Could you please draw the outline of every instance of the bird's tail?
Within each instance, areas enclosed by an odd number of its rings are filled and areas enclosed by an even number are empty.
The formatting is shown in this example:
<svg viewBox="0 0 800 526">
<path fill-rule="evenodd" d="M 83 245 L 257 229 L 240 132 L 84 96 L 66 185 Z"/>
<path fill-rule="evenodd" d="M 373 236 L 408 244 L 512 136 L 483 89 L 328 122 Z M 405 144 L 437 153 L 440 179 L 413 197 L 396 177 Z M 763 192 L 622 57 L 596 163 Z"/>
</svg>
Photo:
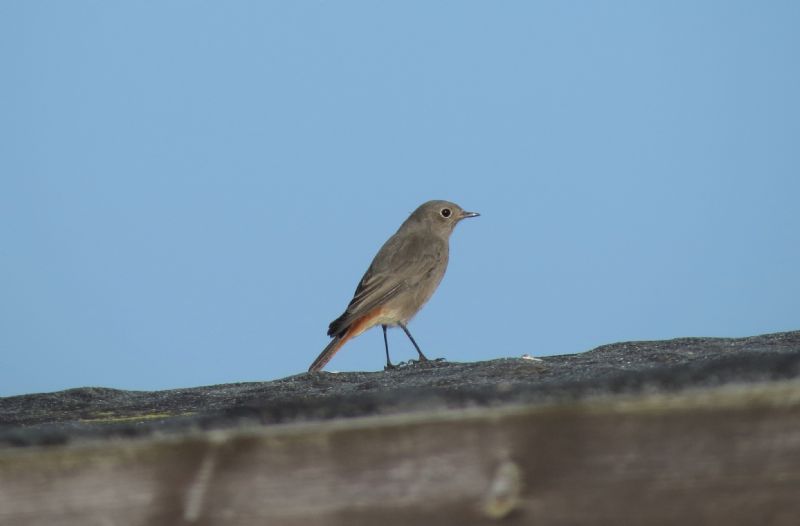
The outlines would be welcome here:
<svg viewBox="0 0 800 526">
<path fill-rule="evenodd" d="M 379 318 L 384 312 L 382 308 L 377 308 L 367 315 L 359 318 L 346 329 L 335 335 L 331 341 L 311 365 L 308 372 L 316 372 L 323 368 L 332 358 L 339 349 L 350 339 L 362 333 L 374 325 L 376 318 Z M 335 324 L 339 320 L 335 320 L 331 325 Z"/>
<path fill-rule="evenodd" d="M 327 364 L 346 341 L 350 339 L 352 331 L 348 330 L 339 335 L 335 336 L 314 361 L 308 369 L 309 372 L 315 372 L 320 370 Z"/>
</svg>

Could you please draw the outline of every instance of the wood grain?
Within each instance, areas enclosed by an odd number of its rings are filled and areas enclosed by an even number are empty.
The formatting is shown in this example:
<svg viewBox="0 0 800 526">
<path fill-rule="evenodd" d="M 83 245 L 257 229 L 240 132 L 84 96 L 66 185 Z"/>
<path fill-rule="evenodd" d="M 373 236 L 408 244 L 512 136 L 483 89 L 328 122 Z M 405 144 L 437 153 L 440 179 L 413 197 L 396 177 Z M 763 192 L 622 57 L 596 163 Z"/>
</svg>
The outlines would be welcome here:
<svg viewBox="0 0 800 526">
<path fill-rule="evenodd" d="M 794 380 L 641 396 L 607 396 L 575 402 L 442 411 L 192 433 L 176 436 L 91 441 L 52 447 L 7 448 L 0 451 L 0 522 L 3 526 L 74 525 L 250 525 L 369 524 L 373 525 L 450 524 L 655 524 L 796 525 L 800 516 L 800 382 Z"/>
</svg>

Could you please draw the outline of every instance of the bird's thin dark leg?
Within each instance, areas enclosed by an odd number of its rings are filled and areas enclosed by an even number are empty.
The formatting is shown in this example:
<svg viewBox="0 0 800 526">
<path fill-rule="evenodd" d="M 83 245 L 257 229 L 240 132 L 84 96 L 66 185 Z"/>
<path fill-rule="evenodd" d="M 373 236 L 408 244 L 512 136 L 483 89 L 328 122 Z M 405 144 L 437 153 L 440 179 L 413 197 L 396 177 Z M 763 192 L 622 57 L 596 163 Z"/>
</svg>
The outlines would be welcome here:
<svg viewBox="0 0 800 526">
<path fill-rule="evenodd" d="M 390 360 L 388 348 L 387 329 L 387 325 L 381 325 L 383 330 L 383 334 L 385 346 L 387 365 L 386 363 L 385 369 L 394 369 L 395 367 Z"/>
<path fill-rule="evenodd" d="M 417 351 L 419 355 L 419 361 L 422 362 L 428 361 L 427 357 L 423 354 L 413 337 L 407 328 L 405 324 L 399 322 L 399 325 L 404 331 L 411 341 Z"/>
</svg>

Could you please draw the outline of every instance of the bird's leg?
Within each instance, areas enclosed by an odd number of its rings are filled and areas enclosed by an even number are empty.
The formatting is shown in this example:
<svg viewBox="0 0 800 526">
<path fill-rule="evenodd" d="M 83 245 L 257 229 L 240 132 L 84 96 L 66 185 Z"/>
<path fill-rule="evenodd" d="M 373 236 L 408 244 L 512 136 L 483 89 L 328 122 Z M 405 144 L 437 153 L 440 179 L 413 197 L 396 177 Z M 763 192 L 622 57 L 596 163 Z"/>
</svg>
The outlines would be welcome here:
<svg viewBox="0 0 800 526">
<path fill-rule="evenodd" d="M 404 323 L 397 324 L 402 328 L 411 341 L 417 351 L 419 355 L 419 362 L 427 362 L 428 360 L 426 356 L 422 352 Z"/>
<path fill-rule="evenodd" d="M 383 330 L 383 334 L 385 346 L 386 356 L 387 363 L 384 370 L 390 369 L 394 369 L 395 367 L 390 360 L 388 348 L 387 329 L 387 325 L 383 324 L 381 326 Z"/>
</svg>

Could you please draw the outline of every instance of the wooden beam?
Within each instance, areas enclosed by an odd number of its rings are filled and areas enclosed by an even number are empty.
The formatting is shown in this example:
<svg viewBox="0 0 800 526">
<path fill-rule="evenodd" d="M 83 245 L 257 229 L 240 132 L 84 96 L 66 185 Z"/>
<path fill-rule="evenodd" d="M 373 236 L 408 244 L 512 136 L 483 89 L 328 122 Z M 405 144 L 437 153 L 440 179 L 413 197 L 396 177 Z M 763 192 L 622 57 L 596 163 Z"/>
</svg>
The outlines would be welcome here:
<svg viewBox="0 0 800 526">
<path fill-rule="evenodd" d="M 382 526 L 420 524 L 529 524 L 648 524 L 796 525 L 800 516 L 800 381 L 788 381 L 644 396 L 598 398 L 572 403 L 446 411 L 193 433 L 185 435 L 135 440 L 109 440 L 42 448 L 7 448 L 0 451 L 0 526 L 165 525 L 255 525 L 365 524 Z"/>
</svg>

